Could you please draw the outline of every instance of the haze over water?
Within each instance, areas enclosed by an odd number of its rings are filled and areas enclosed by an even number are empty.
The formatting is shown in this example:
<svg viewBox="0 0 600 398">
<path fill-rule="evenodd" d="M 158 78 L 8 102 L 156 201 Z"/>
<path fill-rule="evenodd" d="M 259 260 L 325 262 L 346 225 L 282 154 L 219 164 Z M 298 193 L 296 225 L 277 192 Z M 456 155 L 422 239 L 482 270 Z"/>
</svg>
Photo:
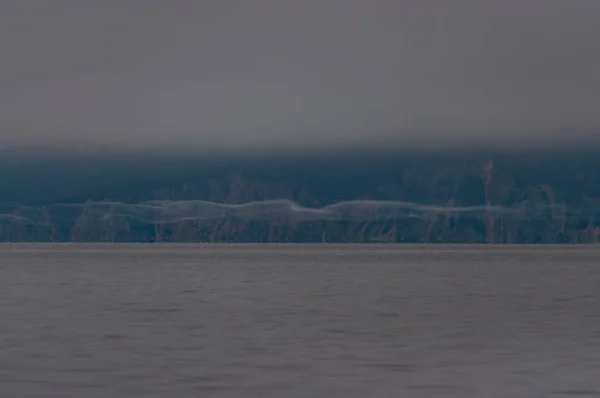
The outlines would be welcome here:
<svg viewBox="0 0 600 398">
<path fill-rule="evenodd" d="M 539 397 L 600 396 L 600 247 L 591 246 L 277 245 L 49 245 L 0 244 L 0 374 L 0 397 L 460 397 Z"/>
</svg>

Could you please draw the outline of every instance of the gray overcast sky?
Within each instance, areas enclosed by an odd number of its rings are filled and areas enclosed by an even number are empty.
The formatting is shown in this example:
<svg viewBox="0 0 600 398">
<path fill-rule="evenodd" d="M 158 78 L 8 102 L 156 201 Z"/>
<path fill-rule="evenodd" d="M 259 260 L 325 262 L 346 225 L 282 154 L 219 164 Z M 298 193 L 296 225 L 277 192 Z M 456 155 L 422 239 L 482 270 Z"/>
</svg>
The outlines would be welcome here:
<svg viewBox="0 0 600 398">
<path fill-rule="evenodd" d="M 87 148 L 192 148 L 217 149 L 334 147 L 416 143 L 420 145 L 471 144 L 475 142 L 514 144 L 540 143 L 549 138 L 568 140 L 600 135 L 600 0 L 153 0 L 1 0 L 0 5 L 0 146 Z"/>
</svg>

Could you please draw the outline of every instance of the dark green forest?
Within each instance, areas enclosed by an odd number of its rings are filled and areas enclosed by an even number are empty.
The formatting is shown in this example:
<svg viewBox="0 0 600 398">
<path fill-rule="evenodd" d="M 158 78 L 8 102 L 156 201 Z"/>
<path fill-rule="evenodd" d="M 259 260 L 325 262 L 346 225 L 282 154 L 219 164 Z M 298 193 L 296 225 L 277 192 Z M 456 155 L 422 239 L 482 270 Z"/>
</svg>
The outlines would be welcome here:
<svg viewBox="0 0 600 398">
<path fill-rule="evenodd" d="M 573 151 L 533 151 L 452 153 L 438 152 L 347 153 L 277 156 L 212 156 L 204 154 L 157 154 L 69 155 L 0 153 L 0 240 L 7 241 L 250 242 L 414 242 L 499 243 L 598 243 L 600 232 L 600 150 L 579 150 Z M 206 217 L 199 209 L 197 215 L 187 203 L 196 200 L 231 205 L 285 198 L 299 205 L 317 209 L 344 201 L 375 201 L 393 201 L 407 202 L 419 207 L 418 214 L 389 214 L 384 217 L 361 217 L 363 205 L 356 205 L 346 219 L 312 218 L 273 213 L 266 207 L 259 216 L 245 217 L 235 213 Z M 185 206 L 185 220 L 156 213 L 151 220 L 131 216 L 122 210 L 137 212 L 137 205 L 149 201 L 168 201 Z"/>
</svg>

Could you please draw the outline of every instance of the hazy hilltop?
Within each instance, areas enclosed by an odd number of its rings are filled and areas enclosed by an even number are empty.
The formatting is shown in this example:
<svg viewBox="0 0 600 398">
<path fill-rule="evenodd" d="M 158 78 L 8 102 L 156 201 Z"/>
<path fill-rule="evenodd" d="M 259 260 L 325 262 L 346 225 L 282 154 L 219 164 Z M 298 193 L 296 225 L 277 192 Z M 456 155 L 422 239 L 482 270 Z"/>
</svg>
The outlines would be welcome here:
<svg viewBox="0 0 600 398">
<path fill-rule="evenodd" d="M 207 242 L 367 242 L 578 243 L 599 242 L 600 232 L 600 158 L 596 149 L 558 152 L 464 153 L 451 154 L 442 152 L 345 154 L 250 157 L 116 155 L 54 156 L 5 154 L 0 161 L 0 241 L 102 241 L 145 242 L 164 241 Z"/>
</svg>

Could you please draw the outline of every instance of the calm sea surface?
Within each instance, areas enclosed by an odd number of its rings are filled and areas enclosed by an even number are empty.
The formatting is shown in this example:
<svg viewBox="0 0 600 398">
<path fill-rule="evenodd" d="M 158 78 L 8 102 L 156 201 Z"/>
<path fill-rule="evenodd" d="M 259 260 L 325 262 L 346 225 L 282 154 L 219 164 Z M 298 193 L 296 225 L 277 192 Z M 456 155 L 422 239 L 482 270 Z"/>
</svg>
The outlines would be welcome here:
<svg viewBox="0 0 600 398">
<path fill-rule="evenodd" d="M 600 397 L 600 248 L 592 246 L 407 246 L 363 245 L 48 245 L 0 244 L 0 398 L 37 397 L 423 397 Z"/>
</svg>

